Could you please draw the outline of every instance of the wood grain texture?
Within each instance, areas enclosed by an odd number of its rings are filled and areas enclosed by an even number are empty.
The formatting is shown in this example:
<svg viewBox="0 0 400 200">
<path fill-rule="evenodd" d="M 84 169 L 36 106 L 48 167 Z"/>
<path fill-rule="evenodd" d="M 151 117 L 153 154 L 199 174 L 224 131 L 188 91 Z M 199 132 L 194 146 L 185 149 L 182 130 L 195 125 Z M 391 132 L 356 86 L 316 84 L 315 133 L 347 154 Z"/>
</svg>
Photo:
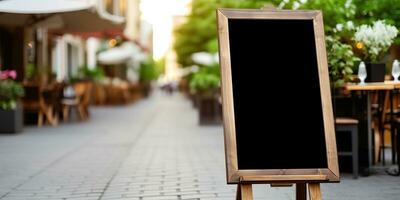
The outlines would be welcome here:
<svg viewBox="0 0 400 200">
<path fill-rule="evenodd" d="M 349 125 L 358 124 L 359 122 L 359 120 L 352 118 L 339 117 L 335 119 L 335 124 L 342 125 Z"/>
<path fill-rule="evenodd" d="M 296 200 L 307 200 L 307 187 L 306 183 L 297 183 L 296 186 Z"/>
<path fill-rule="evenodd" d="M 275 9 L 277 10 L 266 9 L 262 9 L 258 10 L 254 9 L 217 9 L 221 12 L 228 18 L 231 19 L 311 19 L 316 15 L 318 11 L 310 10 L 312 11 L 301 10 L 303 11 L 291 10 L 283 10 Z M 269 12 L 264 12 L 267 11 Z"/>
<path fill-rule="evenodd" d="M 240 190 L 241 200 L 253 200 L 253 196 L 252 185 L 250 184 L 239 184 Z"/>
<path fill-rule="evenodd" d="M 325 134 L 325 138 L 327 153 L 328 168 L 339 178 L 339 169 L 337 152 L 336 145 L 336 139 L 334 125 L 334 121 L 332 104 L 330 90 L 330 85 L 327 58 L 323 25 L 323 20 L 321 12 L 317 11 L 314 20 L 314 28 L 317 53 L 318 64 L 320 85 L 322 108 L 323 112 L 323 118 Z"/>
<path fill-rule="evenodd" d="M 237 184 L 237 185 L 236 200 L 241 200 L 241 189 L 240 184 Z"/>
<path fill-rule="evenodd" d="M 362 85 L 358 84 L 353 84 L 353 83 L 345 85 L 345 89 L 351 91 L 359 91 L 376 90 L 392 90 L 395 88 L 395 84 L 385 83 L 387 82 L 383 82 L 379 83 L 366 83 Z"/>
<path fill-rule="evenodd" d="M 217 10 L 218 28 L 219 38 L 218 36 L 219 46 L 219 53 L 221 69 L 221 87 L 223 110 L 223 116 L 224 132 L 226 160 L 227 174 L 227 181 L 231 183 L 238 181 L 238 176 L 235 181 L 234 175 L 238 170 L 237 153 L 236 146 L 235 121 L 234 117 L 233 95 L 232 84 L 231 65 L 229 41 L 228 18 L 222 14 L 220 10 Z"/>
<path fill-rule="evenodd" d="M 261 183 L 290 182 L 290 183 L 305 182 L 339 182 L 339 173 L 337 157 L 336 142 L 334 130 L 334 123 L 332 107 L 325 44 L 322 16 L 321 11 L 294 11 L 251 10 L 223 9 L 218 9 L 217 13 L 218 25 L 218 31 L 219 51 L 221 71 L 221 86 L 223 110 L 224 133 L 227 174 L 227 182 L 231 184 L 240 182 L 240 177 L 245 177 L 244 179 L 250 182 Z M 313 20 L 314 24 L 314 28 L 318 68 L 324 124 L 325 138 L 327 152 L 328 168 L 320 169 L 281 169 L 239 170 L 238 167 L 235 124 L 231 64 L 229 40 L 229 30 L 228 19 L 252 19 L 256 20 L 263 19 L 274 19 L 284 20 L 288 19 Z M 259 158 L 263 160 L 269 158 Z"/>
<path fill-rule="evenodd" d="M 338 182 L 340 181 L 339 177 L 334 174 L 330 169 L 322 169 L 283 169 L 261 170 L 238 170 L 233 174 L 231 176 L 231 182 L 227 182 L 230 183 L 248 182 L 259 183 L 271 183 L 282 182 L 289 183 L 308 182 L 312 181 L 323 182 Z M 271 176 L 281 176 L 284 175 L 286 179 L 291 181 L 287 181 L 281 180 L 284 178 L 274 178 L 271 180 L 267 180 L 267 178 L 271 178 Z M 303 176 L 304 180 L 299 180 L 299 176 Z M 248 177 L 255 177 L 250 180 L 246 181 Z M 258 179 L 257 181 L 254 179 Z"/>
<path fill-rule="evenodd" d="M 321 200 L 322 198 L 321 192 L 320 185 L 319 183 L 312 183 L 308 184 L 308 185 L 310 200 Z"/>
<path fill-rule="evenodd" d="M 308 181 L 310 182 L 315 181 L 321 181 L 319 182 L 327 181 L 328 179 L 326 175 L 248 175 L 246 176 L 242 176 L 241 182 L 255 183 L 260 182 L 264 183 L 264 180 L 268 180 L 270 182 L 279 182 L 290 183 Z"/>
<path fill-rule="evenodd" d="M 394 87 L 394 89 L 400 89 L 400 81 L 385 81 L 384 83 L 389 85 L 393 85 Z"/>
</svg>

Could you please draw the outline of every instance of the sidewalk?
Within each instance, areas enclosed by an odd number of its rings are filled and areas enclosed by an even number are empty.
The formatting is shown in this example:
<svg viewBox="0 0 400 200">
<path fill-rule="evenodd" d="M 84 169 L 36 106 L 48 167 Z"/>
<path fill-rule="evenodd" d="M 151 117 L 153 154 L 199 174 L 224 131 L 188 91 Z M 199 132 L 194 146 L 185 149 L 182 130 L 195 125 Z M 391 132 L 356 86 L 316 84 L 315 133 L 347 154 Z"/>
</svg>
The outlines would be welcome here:
<svg viewBox="0 0 400 200">
<path fill-rule="evenodd" d="M 148 100 L 144 100 L 131 106 L 117 107 L 96 107 L 92 109 L 92 116 L 90 122 L 62 124 L 58 127 L 26 128 L 23 133 L 15 135 L 0 135 L 0 200 L 60 199 L 108 200 L 115 199 L 150 200 L 199 199 L 234 200 L 236 187 L 227 185 L 225 179 L 225 164 L 222 126 L 201 127 L 197 125 L 197 113 L 186 99 L 180 95 L 168 96 L 157 94 Z M 379 175 L 353 180 L 348 174 L 340 184 L 323 184 L 322 191 L 325 199 L 373 199 L 398 200 L 400 195 L 400 177 L 394 177 Z M 271 188 L 265 185 L 255 185 L 255 199 L 294 199 L 294 188 Z"/>
</svg>

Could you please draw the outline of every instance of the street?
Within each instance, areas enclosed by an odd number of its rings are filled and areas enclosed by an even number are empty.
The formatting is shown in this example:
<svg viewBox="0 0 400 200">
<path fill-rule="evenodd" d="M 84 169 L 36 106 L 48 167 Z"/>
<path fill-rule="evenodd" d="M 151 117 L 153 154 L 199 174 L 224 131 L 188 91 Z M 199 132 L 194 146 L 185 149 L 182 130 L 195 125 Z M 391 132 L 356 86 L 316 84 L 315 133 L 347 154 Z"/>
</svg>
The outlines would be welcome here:
<svg viewBox="0 0 400 200">
<path fill-rule="evenodd" d="M 225 172 L 225 162 L 222 126 L 197 126 L 197 112 L 186 98 L 179 94 L 169 96 L 156 92 L 152 97 L 140 101 L 132 105 L 113 107 L 91 107 L 91 119 L 86 122 L 77 122 L 61 123 L 57 128 L 47 125 L 42 128 L 26 127 L 23 132 L 15 135 L 0 135 L 0 200 L 76 199 L 92 200 L 130 199 L 135 200 L 218 199 L 235 200 L 236 185 L 226 185 Z M 400 178 L 379 174 L 353 180 L 351 174 L 344 174 L 341 184 L 323 184 L 322 191 L 324 199 L 398 200 L 400 195 Z M 253 186 L 255 199 L 294 199 L 294 188 L 272 188 L 266 185 Z"/>
</svg>

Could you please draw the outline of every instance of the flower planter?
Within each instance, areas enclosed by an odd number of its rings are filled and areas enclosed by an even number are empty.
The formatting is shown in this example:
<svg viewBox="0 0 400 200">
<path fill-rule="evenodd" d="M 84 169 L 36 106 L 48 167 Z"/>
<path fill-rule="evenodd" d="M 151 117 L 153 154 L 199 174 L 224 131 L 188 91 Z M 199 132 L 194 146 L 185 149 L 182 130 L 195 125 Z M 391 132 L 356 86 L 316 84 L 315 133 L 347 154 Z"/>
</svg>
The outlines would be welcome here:
<svg viewBox="0 0 400 200">
<path fill-rule="evenodd" d="M 142 83 L 142 93 L 144 98 L 148 98 L 150 95 L 151 91 L 152 87 L 151 89 L 151 83 L 147 81 L 146 81 Z"/>
<path fill-rule="evenodd" d="M 21 106 L 18 106 L 14 109 L 10 110 L 4 110 L 0 109 L 0 133 L 14 133 L 21 132 L 23 128 L 23 108 L 22 110 Z"/>
<path fill-rule="evenodd" d="M 200 99 L 199 95 L 191 93 L 190 92 L 188 97 L 191 102 L 192 107 L 196 109 L 198 108 L 199 100 Z"/>
<path fill-rule="evenodd" d="M 216 98 L 212 98 L 202 97 L 200 95 L 197 102 L 198 106 L 199 120 L 199 124 L 202 125 L 217 125 L 222 123 L 222 108 L 220 104 Z"/>
<path fill-rule="evenodd" d="M 365 82 L 383 82 L 385 79 L 385 64 L 383 63 L 371 63 L 367 62 L 366 65 L 367 76 L 365 80 Z"/>
</svg>

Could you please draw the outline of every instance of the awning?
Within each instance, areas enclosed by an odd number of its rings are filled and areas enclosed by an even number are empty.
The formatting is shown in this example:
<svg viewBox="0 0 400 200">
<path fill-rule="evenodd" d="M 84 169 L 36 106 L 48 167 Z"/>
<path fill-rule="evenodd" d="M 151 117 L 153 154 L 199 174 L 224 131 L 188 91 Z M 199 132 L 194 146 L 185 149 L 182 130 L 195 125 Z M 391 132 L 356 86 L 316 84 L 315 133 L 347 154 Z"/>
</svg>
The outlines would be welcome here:
<svg viewBox="0 0 400 200">
<path fill-rule="evenodd" d="M 44 26 L 51 30 L 54 29 L 58 29 L 67 32 L 89 32 L 109 30 L 123 29 L 124 25 L 123 23 L 118 23 L 103 18 L 97 13 L 95 1 L 83 0 L 4 0 L 0 2 L 0 25 L 11 26 Z"/>
<path fill-rule="evenodd" d="M 109 32 L 116 32 L 116 30 L 123 30 L 125 23 L 115 23 L 109 20 L 101 18 L 95 10 L 84 10 L 80 11 L 62 13 L 58 14 L 51 18 L 60 18 L 57 20 L 62 21 L 63 26 L 57 30 L 59 32 L 61 31 L 66 33 L 71 32 L 77 32 L 75 33 L 84 32 L 97 32 L 99 31 L 104 32 L 108 31 Z M 49 29 L 54 29 L 53 27 Z"/>
<path fill-rule="evenodd" d="M 125 63 L 132 59 L 133 59 L 139 62 L 143 61 L 146 59 L 146 55 L 144 55 L 138 46 L 132 42 L 126 42 L 121 45 L 117 47 L 112 48 L 99 53 L 98 56 L 98 61 L 103 64 L 112 65 L 118 64 Z"/>
<path fill-rule="evenodd" d="M 75 11 L 88 9 L 94 6 L 94 1 L 84 0 L 4 0 L 0 2 L 0 12 L 8 13 L 31 14 L 44 14 L 57 13 Z"/>
</svg>

